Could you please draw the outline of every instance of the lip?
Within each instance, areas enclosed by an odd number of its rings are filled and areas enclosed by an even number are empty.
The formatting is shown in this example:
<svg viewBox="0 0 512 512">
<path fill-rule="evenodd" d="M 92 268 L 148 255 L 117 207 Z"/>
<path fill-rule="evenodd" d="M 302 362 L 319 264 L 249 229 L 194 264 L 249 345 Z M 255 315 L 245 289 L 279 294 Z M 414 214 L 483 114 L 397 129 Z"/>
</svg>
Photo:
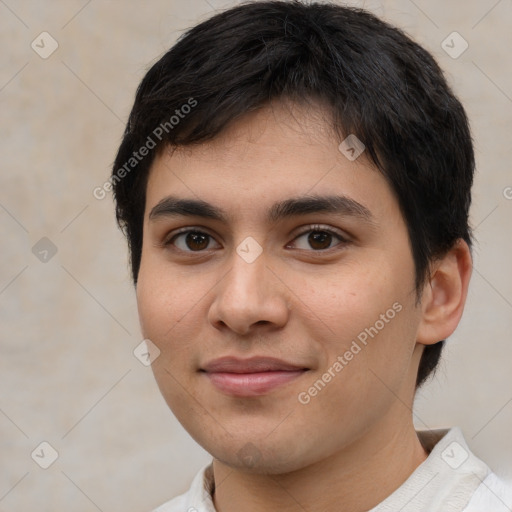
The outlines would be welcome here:
<svg viewBox="0 0 512 512">
<path fill-rule="evenodd" d="M 223 357 L 207 363 L 201 370 L 214 386 L 220 391 L 226 394 L 239 397 L 247 397 L 264 395 L 285 384 L 290 382 L 303 375 L 309 369 L 302 366 L 290 363 L 279 359 L 266 357 L 253 357 L 249 359 L 241 359 L 233 357 Z"/>
</svg>

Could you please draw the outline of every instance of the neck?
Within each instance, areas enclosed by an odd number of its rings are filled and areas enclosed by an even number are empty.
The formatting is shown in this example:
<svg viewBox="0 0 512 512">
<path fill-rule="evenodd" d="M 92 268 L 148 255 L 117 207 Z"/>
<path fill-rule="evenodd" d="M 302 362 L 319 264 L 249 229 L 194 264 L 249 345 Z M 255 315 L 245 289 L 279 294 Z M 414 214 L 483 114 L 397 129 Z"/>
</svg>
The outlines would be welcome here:
<svg viewBox="0 0 512 512">
<path fill-rule="evenodd" d="M 370 510 L 395 491 L 428 456 L 417 436 L 411 418 L 398 429 L 395 415 L 394 420 L 375 425 L 356 441 L 328 458 L 287 474 L 269 475 L 249 473 L 234 469 L 215 459 L 213 465 L 215 483 L 214 504 L 218 512 L 261 512 L 278 509 L 284 512 L 338 512 L 341 506 L 345 512 L 362 512 Z"/>
</svg>

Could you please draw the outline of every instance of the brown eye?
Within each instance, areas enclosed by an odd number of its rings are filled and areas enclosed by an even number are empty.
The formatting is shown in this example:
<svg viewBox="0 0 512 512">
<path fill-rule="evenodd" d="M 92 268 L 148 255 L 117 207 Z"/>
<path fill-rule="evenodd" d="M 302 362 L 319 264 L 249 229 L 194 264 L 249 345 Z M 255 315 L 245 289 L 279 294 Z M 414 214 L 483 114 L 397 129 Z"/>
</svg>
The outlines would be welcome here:
<svg viewBox="0 0 512 512">
<path fill-rule="evenodd" d="M 340 233 L 336 232 L 332 229 L 324 228 L 321 226 L 310 226 L 310 229 L 304 231 L 295 238 L 292 243 L 293 247 L 297 249 L 306 250 L 316 252 L 325 251 L 340 246 L 341 249 L 350 241 Z"/>
<path fill-rule="evenodd" d="M 179 233 L 172 237 L 169 241 L 164 244 L 168 246 L 173 245 L 179 250 L 185 252 L 200 252 L 212 248 L 210 243 L 214 240 L 212 236 L 204 232 L 192 230 L 187 230 Z"/>
<path fill-rule="evenodd" d="M 192 250 L 200 250 L 204 249 L 208 246 L 209 240 L 209 235 L 202 233 L 195 232 L 191 232 L 186 235 L 185 242 L 188 248 Z"/>
<path fill-rule="evenodd" d="M 313 249 L 321 250 L 328 249 L 332 241 L 332 235 L 324 231 L 312 231 L 308 237 L 308 242 Z"/>
</svg>

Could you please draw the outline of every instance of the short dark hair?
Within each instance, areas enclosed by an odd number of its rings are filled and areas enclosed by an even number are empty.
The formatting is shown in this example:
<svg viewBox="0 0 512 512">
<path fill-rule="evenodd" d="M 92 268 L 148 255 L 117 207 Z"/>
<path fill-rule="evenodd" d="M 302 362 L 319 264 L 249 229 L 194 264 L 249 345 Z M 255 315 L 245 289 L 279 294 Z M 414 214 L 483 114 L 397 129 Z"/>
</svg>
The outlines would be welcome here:
<svg viewBox="0 0 512 512">
<path fill-rule="evenodd" d="M 163 148 L 191 145 L 211 140 L 225 129 L 230 122 L 275 100 L 290 100 L 299 104 L 312 100 L 326 104 L 333 117 L 327 120 L 341 140 L 349 134 L 355 134 L 366 146 L 366 155 L 385 177 L 396 197 L 407 226 L 416 274 L 416 289 L 418 293 L 428 277 L 431 262 L 446 253 L 459 238 L 471 245 L 471 234 L 468 222 L 474 167 L 474 154 L 468 121 L 462 106 L 452 92 L 433 57 L 403 32 L 364 10 L 334 4 L 276 0 L 245 3 L 215 15 L 184 33 L 173 47 L 150 68 L 138 88 L 135 100 L 114 165 L 111 178 L 116 206 L 116 218 L 128 241 L 133 282 L 136 286 L 141 257 L 146 188 L 150 168 L 157 152 Z M 420 386 L 437 367 L 444 341 L 424 347 L 415 387 Z"/>
</svg>

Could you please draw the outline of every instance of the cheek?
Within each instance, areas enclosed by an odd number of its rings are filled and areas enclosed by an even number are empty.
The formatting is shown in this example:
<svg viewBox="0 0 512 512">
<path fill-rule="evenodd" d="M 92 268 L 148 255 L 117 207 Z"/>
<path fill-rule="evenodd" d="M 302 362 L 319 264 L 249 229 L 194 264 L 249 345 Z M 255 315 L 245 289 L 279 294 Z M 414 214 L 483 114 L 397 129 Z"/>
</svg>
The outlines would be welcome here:
<svg viewBox="0 0 512 512">
<path fill-rule="evenodd" d="M 308 276 L 296 286 L 308 289 L 306 306 L 316 313 L 309 325 L 309 335 L 316 343 L 318 350 L 323 353 L 322 362 L 325 372 L 342 356 L 344 368 L 333 380 L 351 389 L 361 385 L 361 379 L 373 388 L 373 382 L 379 379 L 393 387 L 397 387 L 407 371 L 415 344 L 415 335 L 418 319 L 414 293 L 410 293 L 414 276 L 412 265 L 403 262 L 401 272 L 396 263 L 375 258 L 373 263 L 355 262 L 342 268 L 328 280 L 317 276 L 313 284 Z M 376 383 L 381 387 L 385 385 Z"/>
<path fill-rule="evenodd" d="M 198 305 L 201 295 L 196 282 L 183 279 L 178 272 L 170 272 L 168 266 L 158 258 L 143 253 L 138 279 L 136 294 L 139 317 L 142 331 L 144 336 L 149 338 L 156 343 L 162 343 L 179 325 L 181 320 L 189 314 L 193 314 L 194 306 Z"/>
<path fill-rule="evenodd" d="M 152 263 L 149 257 L 141 264 L 136 291 L 137 303 L 140 324 L 143 337 L 149 339 L 157 346 L 160 351 L 159 357 L 154 360 L 151 366 L 158 386 L 169 407 L 173 410 L 187 409 L 186 393 L 182 389 L 188 389 L 191 370 L 196 362 L 197 344 L 200 337 L 194 330 L 190 330 L 190 324 L 184 321 L 189 315 L 196 314 L 192 298 L 193 294 L 189 287 L 184 287 L 177 275 L 172 278 L 168 277 L 159 266 L 157 262 Z M 192 323 L 198 327 L 199 323 Z"/>
<path fill-rule="evenodd" d="M 199 337 L 192 332 L 183 330 L 187 322 L 183 321 L 195 312 L 191 298 L 193 294 L 188 287 L 184 287 L 179 279 L 170 279 L 157 264 L 151 265 L 150 260 L 146 258 L 140 269 L 136 292 L 139 320 L 143 337 L 152 341 L 160 351 L 160 356 L 152 363 L 152 369 L 158 384 L 166 400 L 173 400 L 171 396 L 175 387 L 185 379 L 188 370 L 195 362 L 193 351 Z"/>
<path fill-rule="evenodd" d="M 405 306 L 398 312 L 389 313 L 387 324 L 377 316 L 366 322 L 346 316 L 337 325 L 338 338 L 335 342 L 323 345 L 327 352 L 326 364 L 316 372 L 300 391 L 301 405 L 306 421 L 306 430 L 311 433 L 323 432 L 327 438 L 336 438 L 335 433 L 344 432 L 344 439 L 353 439 L 360 435 L 362 430 L 376 422 L 385 415 L 402 394 L 409 370 L 414 344 L 413 328 Z M 375 307 L 374 312 L 384 313 L 389 310 Z"/>
<path fill-rule="evenodd" d="M 345 262 L 336 269 L 320 269 L 313 274 L 296 274 L 283 277 L 287 282 L 294 283 L 293 291 L 300 299 L 296 305 L 304 313 L 311 312 L 307 316 L 315 315 L 311 321 L 316 321 L 322 332 L 331 333 L 328 337 L 342 341 L 356 336 L 362 331 L 378 322 L 378 327 L 380 331 L 385 320 L 386 329 L 398 314 L 396 310 L 399 306 L 392 307 L 396 303 L 403 303 L 410 300 L 409 295 L 410 285 L 408 271 L 400 272 L 388 261 L 383 258 L 369 258 L 370 261 L 355 261 Z M 384 314 L 384 320 L 379 319 Z"/>
</svg>

